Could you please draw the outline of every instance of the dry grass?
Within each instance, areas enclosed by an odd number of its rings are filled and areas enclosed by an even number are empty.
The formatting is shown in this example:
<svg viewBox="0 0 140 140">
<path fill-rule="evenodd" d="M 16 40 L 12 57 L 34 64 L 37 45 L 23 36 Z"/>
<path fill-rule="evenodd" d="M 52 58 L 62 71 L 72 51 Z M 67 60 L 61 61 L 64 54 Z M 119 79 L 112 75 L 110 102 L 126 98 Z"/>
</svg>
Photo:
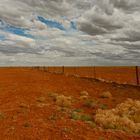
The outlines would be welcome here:
<svg viewBox="0 0 140 140">
<path fill-rule="evenodd" d="M 95 121 L 102 127 L 106 129 L 116 129 L 130 132 L 139 133 L 140 133 L 140 101 L 129 99 L 128 98 L 125 102 L 120 104 L 116 106 L 116 108 L 109 110 L 103 110 L 99 109 L 96 114 L 95 117 Z"/>
<path fill-rule="evenodd" d="M 108 91 L 104 92 L 99 96 L 102 98 L 112 98 L 112 94 Z"/>
<path fill-rule="evenodd" d="M 6 115 L 2 112 L 0 112 L 0 120 L 2 120 L 6 118 Z"/>
<path fill-rule="evenodd" d="M 72 103 L 72 99 L 73 98 L 62 95 L 60 95 L 56 97 L 56 104 L 59 106 L 66 107 L 70 107 Z"/>
<path fill-rule="evenodd" d="M 56 101 L 56 99 L 58 95 L 58 94 L 54 92 L 50 92 L 49 94 L 48 92 L 48 97 L 49 97 L 54 101 Z"/>
<path fill-rule="evenodd" d="M 81 97 L 80 95 L 80 100 L 83 101 L 87 100 L 88 98 L 88 96 L 82 95 Z"/>
<path fill-rule="evenodd" d="M 87 99 L 83 101 L 83 105 L 86 107 L 91 108 L 96 108 L 97 106 L 97 101 L 96 101 L 92 99 Z"/>
<path fill-rule="evenodd" d="M 46 98 L 42 96 L 40 98 L 39 96 L 36 100 L 37 102 L 41 102 L 41 103 L 46 101 Z"/>
<path fill-rule="evenodd" d="M 71 114 L 71 118 L 74 120 L 78 120 L 85 121 L 87 122 L 92 121 L 92 117 L 90 115 L 86 114 L 73 111 Z"/>
<path fill-rule="evenodd" d="M 89 95 L 87 91 L 81 91 L 80 95 L 83 96 L 88 96 Z"/>
</svg>

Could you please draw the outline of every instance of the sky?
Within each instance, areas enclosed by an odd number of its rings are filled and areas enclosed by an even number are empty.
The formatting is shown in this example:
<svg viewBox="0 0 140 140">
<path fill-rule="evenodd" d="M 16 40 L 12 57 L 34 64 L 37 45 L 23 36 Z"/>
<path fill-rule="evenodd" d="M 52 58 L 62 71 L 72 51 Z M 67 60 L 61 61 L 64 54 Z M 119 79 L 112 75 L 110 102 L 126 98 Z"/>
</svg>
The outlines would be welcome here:
<svg viewBox="0 0 140 140">
<path fill-rule="evenodd" d="M 0 66 L 60 66 L 64 65 L 69 66 L 96 66 L 124 65 L 140 65 L 140 4 L 139 0 L 0 0 Z"/>
</svg>

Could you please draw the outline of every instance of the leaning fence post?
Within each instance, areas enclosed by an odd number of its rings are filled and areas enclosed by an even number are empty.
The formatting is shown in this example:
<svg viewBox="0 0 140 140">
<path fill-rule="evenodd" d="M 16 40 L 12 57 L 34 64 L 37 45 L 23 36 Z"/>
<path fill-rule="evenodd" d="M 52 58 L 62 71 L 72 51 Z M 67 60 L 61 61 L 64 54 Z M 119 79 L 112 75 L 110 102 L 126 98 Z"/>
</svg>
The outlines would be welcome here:
<svg viewBox="0 0 140 140">
<path fill-rule="evenodd" d="M 136 77 L 137 85 L 139 85 L 139 75 L 138 66 L 136 66 Z"/>
</svg>

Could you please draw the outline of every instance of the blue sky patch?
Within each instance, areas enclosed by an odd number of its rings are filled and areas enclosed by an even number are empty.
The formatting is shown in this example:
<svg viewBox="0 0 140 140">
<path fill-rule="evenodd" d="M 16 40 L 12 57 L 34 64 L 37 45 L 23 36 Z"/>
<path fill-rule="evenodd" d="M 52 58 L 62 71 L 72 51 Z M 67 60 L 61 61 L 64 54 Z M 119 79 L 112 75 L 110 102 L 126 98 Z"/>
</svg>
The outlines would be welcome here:
<svg viewBox="0 0 140 140">
<path fill-rule="evenodd" d="M 42 22 L 43 23 L 45 23 L 48 27 L 53 28 L 57 28 L 61 30 L 65 30 L 65 29 L 63 25 L 63 24 L 60 23 L 56 21 L 50 20 L 40 16 L 38 16 L 38 20 Z"/>
<path fill-rule="evenodd" d="M 6 23 L 2 21 L 0 21 L 0 30 L 11 33 L 21 36 L 28 37 L 29 38 L 33 38 L 33 36 L 27 33 L 29 30 L 29 29 L 22 28 L 16 27 L 12 25 Z"/>
<path fill-rule="evenodd" d="M 71 23 L 71 27 L 72 29 L 77 30 L 77 27 L 76 22 L 72 21 L 69 23 Z"/>
</svg>

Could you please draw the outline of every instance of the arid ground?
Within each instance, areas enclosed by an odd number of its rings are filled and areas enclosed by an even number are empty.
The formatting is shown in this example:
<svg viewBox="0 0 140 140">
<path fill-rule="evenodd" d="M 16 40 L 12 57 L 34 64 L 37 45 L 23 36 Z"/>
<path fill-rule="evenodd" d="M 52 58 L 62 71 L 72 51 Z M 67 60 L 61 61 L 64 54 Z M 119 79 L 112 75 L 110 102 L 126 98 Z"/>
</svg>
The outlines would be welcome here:
<svg viewBox="0 0 140 140">
<path fill-rule="evenodd" d="M 94 116 L 99 108 L 105 110 L 115 108 L 119 104 L 123 102 L 128 98 L 140 100 L 140 87 L 128 85 L 121 85 L 113 83 L 108 83 L 97 80 L 92 79 L 80 78 L 72 76 L 68 76 L 60 74 L 55 74 L 36 69 L 30 68 L 1 68 L 0 71 L 0 139 L 5 140 L 140 140 L 140 135 L 135 133 L 129 132 L 126 130 L 122 130 L 103 128 L 98 125 L 94 120 Z M 111 93 L 112 97 L 102 98 L 101 94 L 105 92 Z M 82 117 L 76 116 L 82 113 Z M 94 100 L 96 102 L 89 102 Z"/>
</svg>

